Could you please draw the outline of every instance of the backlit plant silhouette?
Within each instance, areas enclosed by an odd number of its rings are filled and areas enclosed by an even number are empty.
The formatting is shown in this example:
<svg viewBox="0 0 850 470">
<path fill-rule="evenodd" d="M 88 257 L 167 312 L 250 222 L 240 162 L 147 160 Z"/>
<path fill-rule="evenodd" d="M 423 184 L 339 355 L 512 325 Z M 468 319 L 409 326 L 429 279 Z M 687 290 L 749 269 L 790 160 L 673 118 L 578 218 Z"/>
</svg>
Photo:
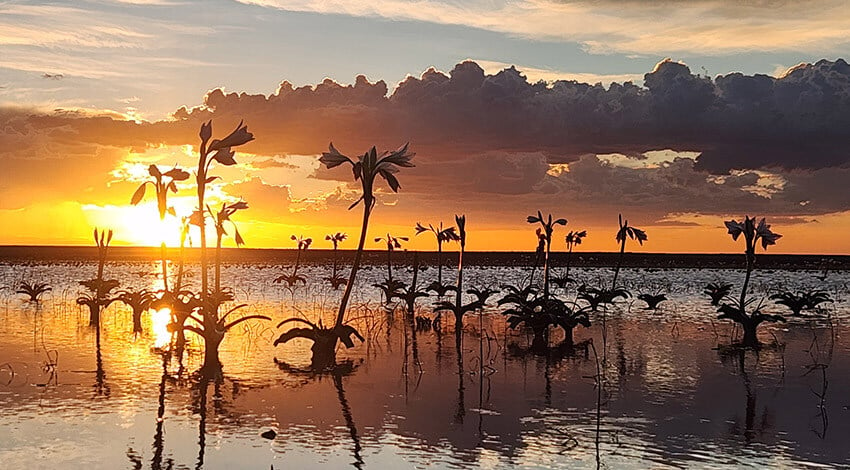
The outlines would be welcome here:
<svg viewBox="0 0 850 470">
<path fill-rule="evenodd" d="M 298 274 L 302 252 L 306 252 L 312 244 L 312 238 L 307 238 L 300 236 L 291 235 L 291 240 L 298 242 L 297 243 L 297 248 L 296 261 L 292 273 L 288 275 L 282 275 L 274 279 L 273 283 L 280 283 L 284 281 L 291 287 L 295 286 L 299 282 L 306 285 L 306 278 Z M 336 251 L 336 242 L 334 245 Z"/>
<path fill-rule="evenodd" d="M 712 282 L 707 285 L 703 293 L 711 298 L 711 306 L 719 306 L 722 299 L 730 293 L 733 286 L 731 283 Z"/>
<path fill-rule="evenodd" d="M 445 295 L 449 290 L 454 290 L 454 286 L 443 284 L 442 277 L 442 270 L 443 266 L 442 259 L 442 248 L 443 243 L 453 241 L 461 241 L 454 226 L 444 227 L 442 221 L 437 228 L 430 224 L 426 227 L 417 221 L 415 228 L 417 235 L 426 232 L 432 233 L 435 237 L 438 245 L 437 258 L 438 276 L 437 280 L 428 286 L 428 290 L 434 291 L 441 297 Z"/>
<path fill-rule="evenodd" d="M 397 237 L 393 236 L 389 233 L 384 237 L 377 237 L 373 240 L 376 242 L 382 242 L 386 243 L 387 251 L 387 281 L 393 281 L 392 272 L 392 254 L 395 249 L 402 249 L 402 242 L 410 241 L 408 237 Z"/>
<path fill-rule="evenodd" d="M 769 299 L 774 300 L 776 304 L 786 306 L 791 311 L 793 316 L 801 316 L 803 310 L 816 310 L 820 304 L 828 302 L 833 302 L 828 293 L 823 291 L 813 291 L 811 292 L 787 292 L 771 295 Z"/>
<path fill-rule="evenodd" d="M 338 271 L 338 245 L 347 238 L 347 234 L 339 232 L 326 235 L 325 240 L 331 241 L 333 245 L 333 258 L 332 273 L 330 277 L 326 278 L 330 283 L 334 290 L 342 286 L 347 282 L 345 277 L 341 276 Z"/>
<path fill-rule="evenodd" d="M 234 148 L 252 141 L 254 138 L 242 121 L 229 135 L 222 139 L 212 139 L 212 121 L 201 124 L 199 135 L 201 142 L 199 149 L 199 158 L 196 173 L 198 204 L 195 212 L 192 216 L 192 222 L 199 226 L 201 250 L 201 271 L 200 318 L 195 318 L 199 326 L 185 325 L 185 329 L 200 335 L 204 339 L 205 345 L 204 361 L 201 371 L 204 376 L 216 375 L 222 369 L 218 354 L 218 350 L 225 333 L 231 328 L 242 322 L 253 318 L 271 320 L 263 315 L 248 315 L 227 323 L 228 316 L 243 305 L 237 306 L 223 315 L 219 316 L 219 308 L 224 297 L 221 291 L 211 292 L 209 287 L 205 211 L 206 206 L 205 198 L 207 185 L 219 177 L 208 175 L 213 162 L 227 166 L 236 165 Z M 228 216 L 221 220 L 222 226 L 233 212 L 223 211 Z M 217 226 L 217 246 L 220 246 L 220 237 Z M 231 208 L 234 212 L 242 207 Z M 219 284 L 218 273 L 216 279 Z"/>
<path fill-rule="evenodd" d="M 40 302 L 40 298 L 44 293 L 53 290 L 47 283 L 44 283 L 23 281 L 20 285 L 19 289 L 15 292 L 18 294 L 23 294 L 29 296 L 28 301 L 37 303 Z"/>
<path fill-rule="evenodd" d="M 720 319 L 729 319 L 742 325 L 744 333 L 741 345 L 745 347 L 757 347 L 759 343 L 757 336 L 757 327 L 764 322 L 783 322 L 786 320 L 780 315 L 763 314 L 760 310 L 762 304 L 758 304 L 752 313 L 747 313 L 746 308 L 755 301 L 747 298 L 748 285 L 754 268 L 756 246 L 760 243 L 765 251 L 769 245 L 774 245 L 781 235 L 771 231 L 764 218 L 756 223 L 756 218 L 747 217 L 742 221 L 731 220 L 724 222 L 729 233 L 735 241 L 742 235 L 745 243 L 746 267 L 746 273 L 739 300 L 721 304 L 718 310 Z"/>
<path fill-rule="evenodd" d="M 456 343 L 460 345 L 462 335 L 463 323 L 463 315 L 468 312 L 472 312 L 479 308 L 478 300 L 467 304 L 463 304 L 463 261 L 465 250 L 467 236 L 466 227 L 466 215 L 456 216 L 455 217 L 458 232 L 460 247 L 458 262 L 456 290 L 456 294 L 454 302 L 448 301 L 437 302 L 435 311 L 447 310 L 453 312 L 455 316 L 455 323 Z"/>
<path fill-rule="evenodd" d="M 574 328 L 579 325 L 590 327 L 590 322 L 588 313 L 589 307 L 569 306 L 558 298 L 535 295 L 533 291 L 521 291 L 510 288 L 508 294 L 498 301 L 498 305 L 508 305 L 513 307 L 502 312 L 507 318 L 508 324 L 513 330 L 522 324 L 531 329 L 533 336 L 531 348 L 537 352 L 547 349 L 549 345 L 549 327 L 562 327 L 565 335 L 563 345 L 568 346 L 574 345 L 573 334 Z"/>
<path fill-rule="evenodd" d="M 241 246 L 245 243 L 235 224 L 230 217 L 238 210 L 248 209 L 248 204 L 244 201 L 240 201 L 230 204 L 223 203 L 220 210 L 214 213 L 208 206 L 206 210 L 214 222 L 216 233 L 215 268 L 215 293 L 221 292 L 221 257 L 222 239 L 227 234 L 225 223 L 229 222 L 233 226 L 234 234 L 234 240 L 237 246 Z"/>
<path fill-rule="evenodd" d="M 628 220 L 624 221 L 621 213 L 618 220 L 619 222 L 619 228 L 616 237 L 617 242 L 620 243 L 620 249 L 612 283 L 612 289 L 617 289 L 617 279 L 621 266 L 626 244 L 626 240 L 630 238 L 637 241 L 641 246 L 648 238 L 644 230 L 628 225 Z"/>
<path fill-rule="evenodd" d="M 153 180 L 146 181 L 141 184 L 134 193 L 131 198 L 131 205 L 137 205 L 142 201 L 145 195 L 148 183 L 153 186 L 156 194 L 158 212 L 161 221 L 164 221 L 167 214 L 176 215 L 175 210 L 167 205 L 167 196 L 169 191 L 176 193 L 178 190 L 175 182 L 189 179 L 189 173 L 176 167 L 163 173 L 157 166 L 152 164 L 149 167 L 148 171 Z M 163 283 L 164 290 L 168 291 L 167 263 L 166 245 L 164 240 L 161 244 L 161 256 Z"/>
<path fill-rule="evenodd" d="M 152 307 L 152 303 L 157 299 L 154 293 L 145 289 L 141 289 L 137 291 L 125 290 L 119 291 L 117 299 L 132 309 L 133 329 L 134 333 L 141 333 L 143 330 L 141 322 L 141 315 Z"/>
<path fill-rule="evenodd" d="M 659 304 L 664 301 L 668 300 L 664 293 L 654 294 L 644 293 L 637 296 L 638 299 L 644 301 L 647 305 L 646 310 L 657 310 Z"/>
<path fill-rule="evenodd" d="M 348 304 L 362 257 L 368 230 L 370 217 L 376 203 L 374 192 L 375 179 L 379 176 L 385 180 L 393 192 L 397 192 L 401 185 L 395 175 L 401 167 L 413 167 L 411 160 L 414 154 L 408 151 L 407 144 L 393 152 L 385 152 L 379 155 L 374 147 L 359 157 L 357 162 L 340 152 L 331 144 L 328 152 L 324 152 L 320 160 L 328 169 L 345 164 L 351 164 L 355 181 L 360 181 L 362 190 L 361 195 L 349 208 L 350 210 L 359 204 L 363 203 L 363 216 L 359 243 L 333 327 L 325 328 L 321 322 L 317 325 L 301 318 L 291 318 L 280 323 L 278 327 L 291 322 L 305 323 L 310 328 L 294 328 L 284 333 L 275 341 L 275 345 L 286 342 L 294 338 L 304 338 L 313 341 L 312 351 L 314 367 L 326 368 L 334 363 L 337 341 L 341 341 L 346 347 L 353 347 L 352 335 L 363 341 L 362 336 L 352 327 L 343 323 Z"/>
<path fill-rule="evenodd" d="M 551 213 L 545 220 L 540 210 L 536 216 L 532 215 L 527 217 L 528 224 L 535 224 L 539 223 L 542 235 L 541 240 L 545 245 L 543 255 L 543 267 L 544 279 L 543 294 L 544 298 L 549 298 L 549 258 L 551 250 L 551 241 L 555 225 L 559 225 L 566 226 L 567 220 L 563 218 L 553 220 Z"/>
<path fill-rule="evenodd" d="M 578 290 L 577 299 L 587 302 L 592 311 L 598 311 L 599 307 L 605 307 L 614 303 L 619 298 L 626 299 L 631 296 L 628 290 L 620 288 L 610 289 L 602 289 L 581 285 Z"/>
<path fill-rule="evenodd" d="M 574 247 L 580 245 L 585 237 L 588 235 L 586 229 L 581 231 L 571 231 L 565 236 L 565 240 L 568 252 L 567 253 L 567 259 L 565 273 L 565 277 L 569 279 L 569 273 L 571 265 L 571 255 L 573 251 Z"/>
<path fill-rule="evenodd" d="M 113 231 L 103 232 L 98 233 L 98 229 L 94 229 L 94 239 L 98 248 L 98 266 L 97 277 L 93 279 L 79 282 L 79 283 L 89 291 L 76 299 L 77 305 L 85 305 L 89 308 L 90 316 L 90 325 L 99 327 L 101 311 L 119 298 L 112 296 L 112 291 L 119 286 L 119 282 L 115 279 L 105 280 L 103 277 L 104 269 L 109 245 L 113 236 Z"/>
</svg>

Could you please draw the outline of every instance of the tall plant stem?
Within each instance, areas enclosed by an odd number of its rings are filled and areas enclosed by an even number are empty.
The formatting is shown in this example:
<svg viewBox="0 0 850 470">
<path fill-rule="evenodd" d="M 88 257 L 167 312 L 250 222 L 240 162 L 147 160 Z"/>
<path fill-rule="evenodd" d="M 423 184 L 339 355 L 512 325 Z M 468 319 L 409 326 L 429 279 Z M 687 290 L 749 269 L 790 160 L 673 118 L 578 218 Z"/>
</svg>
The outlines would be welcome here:
<svg viewBox="0 0 850 470">
<path fill-rule="evenodd" d="M 621 245 L 617 263 L 613 279 L 612 285 L 612 289 L 616 289 L 616 284 L 624 253 L 626 241 L 624 236 L 622 242 L 621 240 Z"/>
<path fill-rule="evenodd" d="M 388 281 L 392 281 L 392 249 L 388 249 L 387 254 L 388 277 Z M 388 301 L 389 303 L 389 298 Z"/>
<path fill-rule="evenodd" d="M 546 248 L 544 260 L 544 298 L 548 300 L 549 294 L 549 261 L 551 242 L 551 237 L 547 235 L 546 244 Z"/>
<path fill-rule="evenodd" d="M 748 246 L 746 254 L 746 273 L 744 282 L 740 298 L 740 306 L 741 312 L 745 314 L 745 304 L 746 296 L 753 266 L 754 262 L 754 246 L 751 251 Z"/>
<path fill-rule="evenodd" d="M 301 251 L 301 247 L 300 242 L 297 251 L 296 261 L 293 272 L 293 277 L 297 275 L 297 272 L 299 268 L 300 263 Z"/>
<path fill-rule="evenodd" d="M 461 242 L 461 248 L 459 252 L 458 265 L 457 285 L 455 305 L 456 324 L 455 328 L 456 332 L 456 345 L 460 351 L 463 325 L 462 322 L 463 312 L 462 308 L 463 280 L 463 259 L 465 250 L 465 246 Z"/>
<path fill-rule="evenodd" d="M 332 278 L 336 278 L 337 274 L 338 266 L 338 260 L 337 245 L 334 241 L 333 258 Z"/>
<path fill-rule="evenodd" d="M 166 246 L 164 240 L 161 244 L 161 259 L 162 267 L 163 283 L 163 287 L 164 291 L 168 291 L 167 263 Z"/>
<path fill-rule="evenodd" d="M 438 239 L 438 251 L 437 255 L 438 273 L 438 284 L 442 285 L 442 241 Z"/>
<path fill-rule="evenodd" d="M 208 292 L 208 268 L 206 247 L 206 223 L 204 213 L 204 203 L 206 171 L 204 165 L 206 156 L 202 154 L 199 164 L 199 170 L 197 179 L 198 189 L 198 209 L 201 214 L 201 218 L 199 226 L 201 251 L 201 276 L 202 286 L 201 297 L 204 304 L 203 312 L 205 317 L 207 312 L 206 303 Z"/>
<path fill-rule="evenodd" d="M 221 233 L 217 233 L 216 249 L 215 254 L 215 292 L 216 294 L 220 293 L 221 289 L 221 284 L 220 280 L 221 276 L 221 253 L 222 235 Z"/>
<path fill-rule="evenodd" d="M 371 208 L 369 202 L 364 200 L 364 210 L 360 238 L 354 260 L 346 287 L 341 300 L 335 325 L 336 326 L 342 325 L 347 306 L 354 284 L 356 276 L 361 260 L 367 236 L 368 225 L 371 212 Z"/>
</svg>

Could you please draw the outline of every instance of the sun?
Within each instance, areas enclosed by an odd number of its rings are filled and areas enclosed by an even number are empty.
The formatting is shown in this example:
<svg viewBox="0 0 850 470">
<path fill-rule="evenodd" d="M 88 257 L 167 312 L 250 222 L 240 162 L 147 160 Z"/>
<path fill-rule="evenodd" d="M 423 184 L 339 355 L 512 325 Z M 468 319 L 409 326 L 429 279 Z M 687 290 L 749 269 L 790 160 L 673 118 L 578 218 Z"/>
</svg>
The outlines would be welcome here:
<svg viewBox="0 0 850 470">
<path fill-rule="evenodd" d="M 169 246 L 179 246 L 180 239 L 181 221 L 176 217 L 169 215 L 163 220 L 159 218 L 155 203 L 151 202 L 138 205 L 121 207 L 116 219 L 116 235 L 120 234 L 120 239 L 134 245 L 153 246 L 158 246 L 164 243 Z"/>
</svg>

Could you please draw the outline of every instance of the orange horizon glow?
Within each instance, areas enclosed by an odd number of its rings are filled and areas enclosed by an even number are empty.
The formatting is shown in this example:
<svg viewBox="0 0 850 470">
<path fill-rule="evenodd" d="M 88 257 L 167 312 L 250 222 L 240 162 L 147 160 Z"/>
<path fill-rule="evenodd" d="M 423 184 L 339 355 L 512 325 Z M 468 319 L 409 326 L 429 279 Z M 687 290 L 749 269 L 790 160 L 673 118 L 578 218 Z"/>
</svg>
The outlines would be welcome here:
<svg viewBox="0 0 850 470">
<path fill-rule="evenodd" d="M 0 246 L 91 246 L 91 231 L 93 227 L 111 227 L 116 232 L 112 245 L 158 248 L 163 239 L 169 248 L 179 247 L 179 222 L 172 216 L 160 221 L 154 208 L 142 207 L 117 208 L 109 212 L 117 214 L 111 225 L 104 216 L 92 224 L 69 224 L 67 231 L 52 239 L 13 235 L 9 229 L 14 226 L 21 227 L 23 222 L 0 228 Z M 744 250 L 740 241 L 734 242 L 722 226 L 722 220 L 718 218 L 716 227 L 700 226 L 663 226 L 641 225 L 647 232 L 650 239 L 642 246 L 630 239 L 626 246 L 626 252 L 649 253 L 679 253 L 683 254 L 738 253 Z M 837 215 L 823 218 L 820 222 L 782 226 L 774 224 L 773 229 L 784 236 L 776 244 L 762 253 L 771 254 L 806 254 L 841 255 L 850 253 L 850 241 L 843 236 L 850 228 L 850 215 Z M 348 239 L 339 245 L 341 250 L 354 250 L 357 246 L 360 226 L 304 226 L 258 221 L 246 218 L 238 222 L 240 231 L 248 243 L 242 248 L 281 249 L 295 249 L 289 236 L 293 234 L 314 238 L 312 249 L 332 249 L 332 244 L 324 239 L 326 234 L 342 231 L 348 234 Z M 505 252 L 529 252 L 535 250 L 536 242 L 535 227 L 520 221 L 510 228 L 475 228 L 475 219 L 469 219 L 467 251 L 474 252 L 500 251 Z M 563 238 L 572 229 L 588 230 L 588 236 L 581 245 L 574 248 L 574 252 L 613 252 L 619 249 L 614 236 L 617 228 L 615 220 L 613 225 L 571 227 L 572 223 L 554 233 L 552 247 L 554 252 L 565 252 L 566 248 Z M 402 250 L 436 251 L 436 242 L 430 234 L 415 235 L 412 222 L 409 226 L 381 224 L 379 212 L 374 223 L 370 226 L 365 246 L 367 250 L 381 251 L 384 245 L 374 242 L 374 238 L 390 233 L 396 236 L 407 236 L 410 240 L 404 244 Z M 224 237 L 223 247 L 230 248 L 237 246 L 231 237 Z M 214 231 L 208 228 L 208 248 L 215 245 Z M 458 251 L 455 243 L 446 243 L 443 248 L 446 252 Z M 197 229 L 192 229 L 192 246 L 198 248 Z"/>
</svg>

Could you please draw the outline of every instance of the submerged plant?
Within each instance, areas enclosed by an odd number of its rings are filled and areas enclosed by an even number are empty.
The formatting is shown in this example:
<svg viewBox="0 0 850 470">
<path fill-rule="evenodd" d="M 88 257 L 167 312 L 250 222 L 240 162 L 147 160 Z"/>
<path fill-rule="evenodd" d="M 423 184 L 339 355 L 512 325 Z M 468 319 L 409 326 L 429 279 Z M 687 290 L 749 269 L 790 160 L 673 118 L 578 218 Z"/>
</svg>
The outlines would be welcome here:
<svg viewBox="0 0 850 470">
<path fill-rule="evenodd" d="M 385 237 L 378 237 L 373 240 L 376 242 L 382 242 L 386 243 L 387 251 L 387 281 L 390 282 L 393 280 L 392 273 L 392 254 L 394 250 L 402 248 L 402 242 L 410 241 L 408 237 L 397 237 L 393 236 L 388 232 Z"/>
<path fill-rule="evenodd" d="M 198 164 L 196 174 L 198 205 L 192 216 L 192 222 L 199 226 L 201 250 L 201 287 L 199 316 L 199 326 L 184 325 L 186 329 L 201 335 L 205 343 L 205 351 L 204 362 L 201 370 L 204 376 L 209 377 L 220 372 L 221 366 L 218 355 L 218 349 L 226 331 L 236 324 L 249 318 L 269 318 L 261 316 L 248 316 L 226 324 L 226 318 L 235 308 L 220 317 L 219 312 L 220 303 L 215 301 L 215 297 L 219 297 L 221 292 L 218 285 L 215 292 L 210 290 L 208 278 L 208 263 L 205 216 L 204 211 L 207 207 L 205 199 L 207 185 L 219 177 L 208 175 L 213 162 L 227 166 L 236 165 L 234 148 L 254 140 L 254 136 L 241 121 L 233 131 L 222 139 L 212 139 L 212 121 L 201 124 L 199 135 L 201 141 Z M 222 226 L 232 213 L 222 208 L 227 217 L 221 220 Z M 220 258 L 217 258 L 216 272 L 220 274 Z M 242 207 L 230 208 L 234 212 Z M 219 248 L 221 235 L 217 237 Z M 216 274 L 217 284 L 220 276 Z M 217 235 L 220 227 L 216 226 Z"/>
<path fill-rule="evenodd" d="M 619 229 L 616 236 L 617 243 L 620 243 L 620 249 L 614 274 L 612 284 L 612 290 L 617 288 L 617 279 L 621 267 L 627 239 L 630 238 L 638 241 L 641 246 L 648 238 L 645 232 L 639 228 L 633 227 L 628 224 L 628 220 L 624 221 L 621 213 L 619 216 Z"/>
<path fill-rule="evenodd" d="M 538 232 L 539 236 L 542 233 L 541 241 L 544 243 L 543 262 L 544 281 L 543 294 L 544 298 L 549 298 L 549 258 L 551 250 L 551 241 L 555 225 L 559 225 L 566 226 L 567 220 L 563 218 L 553 220 L 551 213 L 546 220 L 539 210 L 536 216 L 532 215 L 527 217 L 527 223 L 532 224 L 539 223 L 541 232 Z"/>
<path fill-rule="evenodd" d="M 460 248 L 458 263 L 456 290 L 455 301 L 442 301 L 437 303 L 434 311 L 438 311 L 448 310 L 455 314 L 455 324 L 456 342 L 459 346 L 461 341 L 463 325 L 462 320 L 465 313 L 474 311 L 478 308 L 478 300 L 467 304 L 463 304 L 463 261 L 466 243 L 466 215 L 457 216 L 456 214 L 455 218 L 458 229 Z"/>
<path fill-rule="evenodd" d="M 16 293 L 29 296 L 28 301 L 37 303 L 40 302 L 40 298 L 44 293 L 52 290 L 53 289 L 46 283 L 22 281 L 19 288 Z"/>
<path fill-rule="evenodd" d="M 280 283 L 284 281 L 291 287 L 295 286 L 299 281 L 306 286 L 306 278 L 298 274 L 302 253 L 309 249 L 312 243 L 312 238 L 307 238 L 300 236 L 291 235 L 291 240 L 296 241 L 297 243 L 297 248 L 296 261 L 292 273 L 287 275 L 282 275 L 274 279 L 273 283 Z M 336 242 L 334 245 L 336 251 Z"/>
<path fill-rule="evenodd" d="M 335 351 L 338 340 L 348 347 L 353 347 L 352 335 L 363 341 L 362 336 L 352 327 L 343 323 L 348 304 L 359 267 L 366 241 L 370 217 L 375 205 L 374 186 L 376 177 L 381 176 L 387 183 L 393 192 L 398 192 L 400 185 L 395 175 L 398 171 L 398 167 L 413 167 L 411 160 L 414 154 L 408 151 L 407 144 L 393 152 L 386 152 L 378 155 L 375 146 L 359 157 L 357 162 L 339 152 L 331 143 L 328 152 L 324 152 L 319 161 L 330 169 L 346 163 L 352 166 L 355 181 L 361 181 L 362 194 L 348 209 L 353 208 L 363 202 L 363 214 L 360 238 L 345 290 L 341 299 L 334 326 L 330 328 L 324 328 L 321 324 L 317 325 L 301 318 L 291 318 L 280 323 L 278 327 L 293 322 L 303 322 L 311 328 L 294 328 L 282 334 L 275 344 L 284 343 L 294 338 L 303 338 L 312 340 L 313 366 L 319 368 L 330 367 L 335 361 Z"/>
<path fill-rule="evenodd" d="M 729 233 L 735 241 L 742 235 L 745 243 L 746 272 L 740 298 L 736 301 L 721 304 L 718 310 L 720 319 L 729 319 L 742 325 L 744 333 L 741 345 L 745 347 L 758 347 L 757 328 L 762 322 L 785 322 L 784 316 L 765 314 L 761 312 L 761 303 L 749 314 L 746 310 L 755 300 L 747 300 L 748 285 L 755 262 L 755 254 L 756 246 L 760 243 L 765 251 L 769 245 L 774 245 L 782 235 L 772 232 L 763 217 L 757 224 L 756 219 L 746 216 L 744 220 L 740 222 L 733 220 L 724 222 Z"/>
<path fill-rule="evenodd" d="M 501 306 L 512 306 L 501 313 L 507 317 L 507 321 L 510 328 L 515 329 L 522 324 L 531 329 L 533 336 L 531 349 L 538 352 L 548 349 L 550 327 L 561 327 L 564 331 L 565 336 L 563 345 L 568 346 L 573 346 L 573 331 L 576 326 L 581 325 L 589 328 L 590 324 L 588 313 L 589 307 L 578 308 L 575 304 L 572 308 L 558 298 L 537 295 L 535 288 L 519 290 L 511 286 L 504 286 L 510 291 L 497 302 Z"/>
<path fill-rule="evenodd" d="M 569 272 L 571 265 L 571 255 L 573 251 L 574 247 L 580 245 L 585 237 L 588 235 L 586 230 L 581 231 L 571 231 L 565 236 L 565 240 L 568 252 L 567 253 L 567 259 L 565 277 L 569 278 Z"/>
<path fill-rule="evenodd" d="M 338 271 L 338 245 L 347 238 L 347 234 L 339 232 L 326 235 L 325 240 L 331 241 L 333 245 L 333 258 L 332 273 L 330 277 L 326 278 L 335 290 L 345 285 L 347 281 L 345 277 L 340 275 Z"/>
<path fill-rule="evenodd" d="M 793 316 L 801 316 L 803 310 L 816 310 L 820 304 L 828 302 L 833 302 L 828 293 L 821 291 L 813 291 L 811 292 L 801 292 L 795 293 L 791 292 L 787 292 L 771 295 L 769 299 L 774 300 L 776 304 L 788 307 L 791 311 Z"/>
<path fill-rule="evenodd" d="M 109 244 L 112 240 L 113 234 L 112 230 L 98 234 L 98 230 L 94 229 L 94 237 L 98 250 L 98 266 L 97 277 L 93 279 L 79 282 L 81 286 L 85 287 L 88 291 L 76 299 L 77 305 L 85 305 L 89 308 L 90 314 L 90 325 L 99 327 L 101 311 L 117 300 L 117 297 L 112 297 L 112 291 L 119 286 L 119 282 L 113 279 L 107 280 L 103 279 L 103 275 Z"/>
<path fill-rule="evenodd" d="M 132 309 L 133 329 L 134 333 L 141 333 L 143 330 L 141 322 L 141 315 L 152 307 L 152 303 L 157 299 L 154 293 L 145 289 L 136 291 L 126 290 L 119 291 L 117 299 Z"/>
<path fill-rule="evenodd" d="M 711 306 L 719 306 L 722 299 L 728 295 L 731 291 L 733 284 L 729 283 L 712 282 L 707 285 L 703 293 L 711 298 Z"/>
<path fill-rule="evenodd" d="M 577 299 L 587 302 L 592 311 L 598 311 L 600 306 L 604 307 L 612 304 L 619 298 L 626 299 L 631 296 L 629 291 L 621 288 L 615 289 L 603 289 L 584 286 L 579 286 Z"/>
<path fill-rule="evenodd" d="M 644 310 L 657 310 L 659 304 L 664 301 L 668 300 L 664 293 L 654 294 L 643 293 L 637 296 L 638 299 L 646 302 L 647 306 Z"/>
<path fill-rule="evenodd" d="M 174 209 L 168 206 L 167 201 L 168 192 L 177 193 L 178 190 L 175 182 L 189 179 L 189 173 L 176 167 L 163 173 L 157 166 L 152 164 L 149 167 L 148 171 L 153 180 L 149 180 L 142 183 L 133 194 L 131 198 L 131 205 L 137 205 L 142 201 L 145 195 L 148 183 L 153 186 L 155 191 L 159 216 L 161 221 L 164 221 L 167 214 L 176 215 Z M 167 266 L 166 245 L 164 240 L 161 244 L 161 256 L 163 283 L 164 290 L 168 291 L 168 279 Z"/>
<path fill-rule="evenodd" d="M 245 243 L 243 238 L 239 232 L 238 228 L 231 218 L 232 215 L 239 210 L 249 209 L 246 201 L 240 201 L 230 204 L 223 203 L 220 210 L 214 213 L 208 206 L 207 211 L 214 222 L 216 233 L 215 268 L 215 285 L 214 292 L 217 293 L 221 291 L 221 257 L 222 239 L 227 233 L 224 223 L 228 222 L 233 226 L 234 232 L 234 239 L 237 246 L 241 246 Z"/>
<path fill-rule="evenodd" d="M 455 289 L 453 285 L 443 283 L 442 278 L 442 272 L 443 264 L 442 259 L 443 243 L 453 241 L 457 242 L 461 240 L 454 226 L 444 227 L 442 222 L 436 227 L 429 223 L 427 227 L 418 222 L 415 225 L 416 235 L 426 232 L 434 234 L 438 247 L 437 256 L 438 278 L 428 286 L 428 290 L 436 292 L 441 297 L 447 294 L 446 293 Z"/>
</svg>

